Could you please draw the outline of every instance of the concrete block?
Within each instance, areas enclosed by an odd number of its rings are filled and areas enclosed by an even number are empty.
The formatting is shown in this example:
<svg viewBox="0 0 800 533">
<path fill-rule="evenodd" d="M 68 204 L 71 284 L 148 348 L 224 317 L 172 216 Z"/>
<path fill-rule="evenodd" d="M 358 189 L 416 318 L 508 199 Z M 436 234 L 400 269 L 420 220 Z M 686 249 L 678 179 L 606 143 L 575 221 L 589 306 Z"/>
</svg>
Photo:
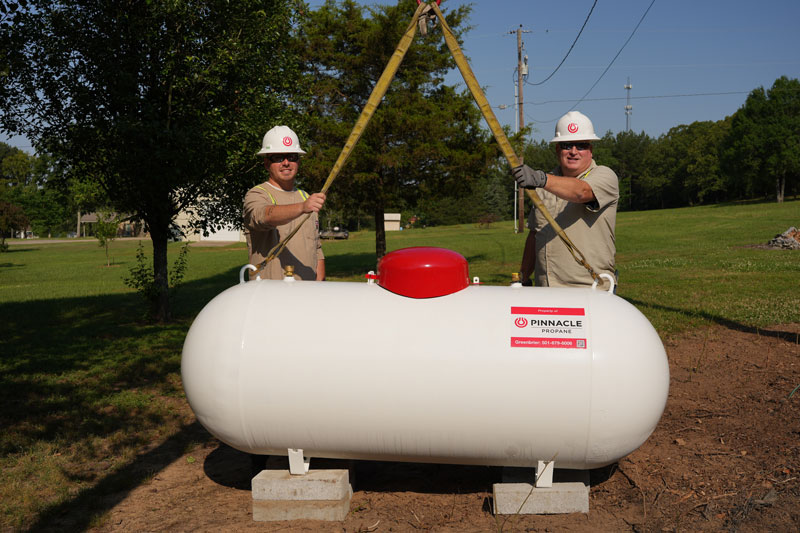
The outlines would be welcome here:
<svg viewBox="0 0 800 533">
<path fill-rule="evenodd" d="M 344 520 L 349 510 L 353 491 L 349 481 L 348 469 L 312 470 L 305 475 L 293 476 L 286 470 L 264 470 L 254 477 L 252 481 L 253 517 L 254 521 L 270 521 L 303 519 L 337 521 Z"/>
<path fill-rule="evenodd" d="M 297 501 L 253 500 L 253 520 L 263 522 L 273 521 L 298 520 L 344 521 L 349 511 L 351 496 L 337 500 L 301 500 Z"/>
<path fill-rule="evenodd" d="M 497 483 L 493 485 L 494 512 L 499 515 L 518 514 L 559 514 L 579 512 L 588 513 L 589 509 L 589 471 L 583 471 L 558 469 L 554 470 L 552 487 L 533 487 L 533 469 L 504 469 L 503 481 L 522 477 L 525 481 Z"/>
</svg>

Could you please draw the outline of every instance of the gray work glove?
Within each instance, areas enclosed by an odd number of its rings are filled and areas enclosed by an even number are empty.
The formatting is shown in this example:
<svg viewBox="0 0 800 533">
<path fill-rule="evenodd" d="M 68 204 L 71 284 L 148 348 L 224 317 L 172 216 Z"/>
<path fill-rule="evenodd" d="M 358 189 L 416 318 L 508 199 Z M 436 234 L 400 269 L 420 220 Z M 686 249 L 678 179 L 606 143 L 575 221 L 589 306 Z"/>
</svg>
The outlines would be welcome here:
<svg viewBox="0 0 800 533">
<path fill-rule="evenodd" d="M 532 169 L 526 165 L 521 165 L 512 169 L 512 174 L 520 187 L 530 189 L 544 187 L 547 181 L 547 177 L 546 173 L 540 170 L 536 170 Z"/>
</svg>

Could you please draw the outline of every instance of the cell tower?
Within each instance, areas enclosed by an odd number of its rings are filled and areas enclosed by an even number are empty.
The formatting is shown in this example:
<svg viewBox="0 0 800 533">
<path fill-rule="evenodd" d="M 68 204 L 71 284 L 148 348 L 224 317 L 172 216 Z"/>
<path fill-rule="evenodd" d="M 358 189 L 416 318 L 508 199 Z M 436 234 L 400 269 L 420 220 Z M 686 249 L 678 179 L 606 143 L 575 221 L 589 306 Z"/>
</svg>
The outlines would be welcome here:
<svg viewBox="0 0 800 533">
<path fill-rule="evenodd" d="M 627 92 L 627 102 L 625 107 L 626 123 L 626 131 L 630 131 L 630 117 L 632 114 L 632 106 L 630 103 L 630 92 L 632 87 L 629 76 L 627 83 L 624 87 Z"/>
</svg>

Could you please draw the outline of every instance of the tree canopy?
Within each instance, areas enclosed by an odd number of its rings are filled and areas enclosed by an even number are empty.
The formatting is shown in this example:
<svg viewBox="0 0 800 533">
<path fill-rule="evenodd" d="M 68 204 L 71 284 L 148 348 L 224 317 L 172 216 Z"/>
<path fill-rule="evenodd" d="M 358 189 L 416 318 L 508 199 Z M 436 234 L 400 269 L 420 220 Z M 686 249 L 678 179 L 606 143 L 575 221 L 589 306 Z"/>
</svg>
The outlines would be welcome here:
<svg viewBox="0 0 800 533">
<path fill-rule="evenodd" d="M 296 62 L 288 45 L 294 15 L 289 0 L 192 0 L 178 3 L 165 0 L 120 2 L 77 0 L 49 1 L 31 0 L 3 20 L 2 50 L 6 50 L 7 73 L 0 88 L 1 121 L 3 131 L 26 135 L 41 153 L 50 154 L 64 165 L 66 177 L 88 179 L 100 184 L 116 211 L 144 220 L 153 242 L 154 277 L 161 290 L 157 319 L 169 318 L 166 246 L 173 230 L 173 219 L 180 210 L 203 207 L 202 199 L 236 197 L 239 204 L 257 166 L 252 153 L 266 125 L 289 118 L 288 106 L 296 83 Z M 218 211 L 204 210 L 197 224 L 206 228 L 232 218 L 230 203 L 220 202 Z"/>
<path fill-rule="evenodd" d="M 0 3 L 0 132 L 26 136 L 38 150 L 35 157 L 0 143 L 0 198 L 6 211 L 41 235 L 64 232 L 74 223 L 76 211 L 106 208 L 144 222 L 153 242 L 153 270 L 158 318 L 169 317 L 167 243 L 174 233 L 173 219 L 182 210 L 193 215 L 195 229 L 210 230 L 240 222 L 242 197 L 248 188 L 263 180 L 263 169 L 254 154 L 265 131 L 282 123 L 296 130 L 309 153 L 302 162 L 299 185 L 308 190 L 320 188 L 409 22 L 416 3 L 400 0 L 394 5 L 366 7 L 352 0 L 328 0 L 315 11 L 295 0 L 187 0 L 137 0 L 121 4 L 104 0 L 19 0 Z M 455 64 L 438 28 L 431 28 L 425 36 L 417 34 L 387 93 L 329 195 L 321 218 L 335 224 L 369 222 L 376 230 L 376 258 L 385 253 L 384 211 L 396 211 L 427 224 L 449 224 L 509 217 L 514 204 L 512 179 L 469 94 L 443 82 Z M 723 120 L 677 125 L 657 138 L 634 132 L 608 133 L 595 144 L 594 159 L 613 168 L 620 177 L 621 209 L 651 209 L 755 198 L 782 198 L 800 192 L 800 81 L 781 76 L 770 89 L 756 88 L 741 108 Z M 513 140 L 529 165 L 549 171 L 557 164 L 549 143 L 523 143 L 524 131 Z M 446 11 L 448 24 L 460 35 L 467 29 L 469 6 Z"/>
<path fill-rule="evenodd" d="M 723 165 L 730 176 L 737 176 L 731 184 L 738 193 L 744 195 L 768 195 L 773 192 L 779 202 L 783 201 L 787 185 L 796 186 L 800 177 L 800 81 L 783 76 L 777 79 L 769 90 L 759 88 L 751 92 L 742 108 L 733 115 L 729 134 L 726 139 L 726 148 L 723 155 Z"/>
<path fill-rule="evenodd" d="M 481 116 L 471 97 L 444 83 L 444 75 L 456 66 L 439 30 L 433 29 L 425 36 L 417 34 L 384 98 L 332 191 L 327 205 L 341 212 L 366 212 L 372 214 L 377 232 L 376 251 L 379 259 L 385 251 L 383 228 L 384 213 L 387 209 L 396 210 L 435 208 L 434 198 L 443 198 L 454 209 L 464 209 L 462 200 L 471 196 L 475 183 L 486 175 L 493 158 L 485 132 L 481 127 Z M 306 80 L 308 119 L 307 134 L 313 147 L 303 171 L 310 183 L 320 184 L 326 177 L 374 87 L 410 22 L 416 6 L 413 2 L 399 1 L 396 5 L 365 8 L 351 0 L 328 0 L 316 11 L 310 12 L 301 19 L 299 33 Z M 448 23 L 456 31 L 462 30 L 469 12 L 468 6 L 446 12 Z"/>
</svg>

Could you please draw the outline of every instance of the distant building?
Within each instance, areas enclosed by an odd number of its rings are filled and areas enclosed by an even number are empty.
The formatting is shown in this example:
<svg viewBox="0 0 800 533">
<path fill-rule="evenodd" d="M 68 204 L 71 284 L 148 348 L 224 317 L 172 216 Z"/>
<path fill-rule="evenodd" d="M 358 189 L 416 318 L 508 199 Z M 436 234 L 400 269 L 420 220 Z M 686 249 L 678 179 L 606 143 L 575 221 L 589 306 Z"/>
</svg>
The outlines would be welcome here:
<svg viewBox="0 0 800 533">
<path fill-rule="evenodd" d="M 125 219 L 118 223 L 117 237 L 144 237 L 148 234 L 144 230 L 144 225 L 142 221 L 133 221 Z M 94 236 L 94 226 L 98 220 L 98 214 L 94 212 L 82 214 L 78 213 L 77 233 L 73 235 L 79 237 Z M 71 234 L 67 236 L 74 236 Z"/>
<path fill-rule="evenodd" d="M 190 217 L 184 210 L 175 219 L 175 223 L 184 232 L 184 236 L 174 235 L 174 240 L 181 241 L 185 240 L 191 242 L 209 241 L 226 242 L 245 242 L 244 234 L 240 229 L 231 228 L 209 233 L 207 237 L 200 232 L 193 231 L 190 227 Z M 148 237 L 148 233 L 144 231 L 144 225 L 142 221 L 123 220 L 119 225 L 117 237 Z M 99 215 L 95 212 L 79 214 L 77 232 L 78 237 L 94 236 L 94 226 L 97 222 Z"/>
<path fill-rule="evenodd" d="M 401 231 L 401 213 L 384 213 L 384 227 L 385 231 Z"/>
<path fill-rule="evenodd" d="M 180 212 L 174 222 L 183 230 L 185 237 L 181 238 L 179 237 L 175 240 L 186 240 L 190 242 L 245 242 L 246 240 L 242 230 L 234 227 L 227 228 L 214 232 L 209 232 L 209 236 L 205 236 L 200 232 L 196 232 L 190 229 L 190 216 L 185 212 Z"/>
</svg>

